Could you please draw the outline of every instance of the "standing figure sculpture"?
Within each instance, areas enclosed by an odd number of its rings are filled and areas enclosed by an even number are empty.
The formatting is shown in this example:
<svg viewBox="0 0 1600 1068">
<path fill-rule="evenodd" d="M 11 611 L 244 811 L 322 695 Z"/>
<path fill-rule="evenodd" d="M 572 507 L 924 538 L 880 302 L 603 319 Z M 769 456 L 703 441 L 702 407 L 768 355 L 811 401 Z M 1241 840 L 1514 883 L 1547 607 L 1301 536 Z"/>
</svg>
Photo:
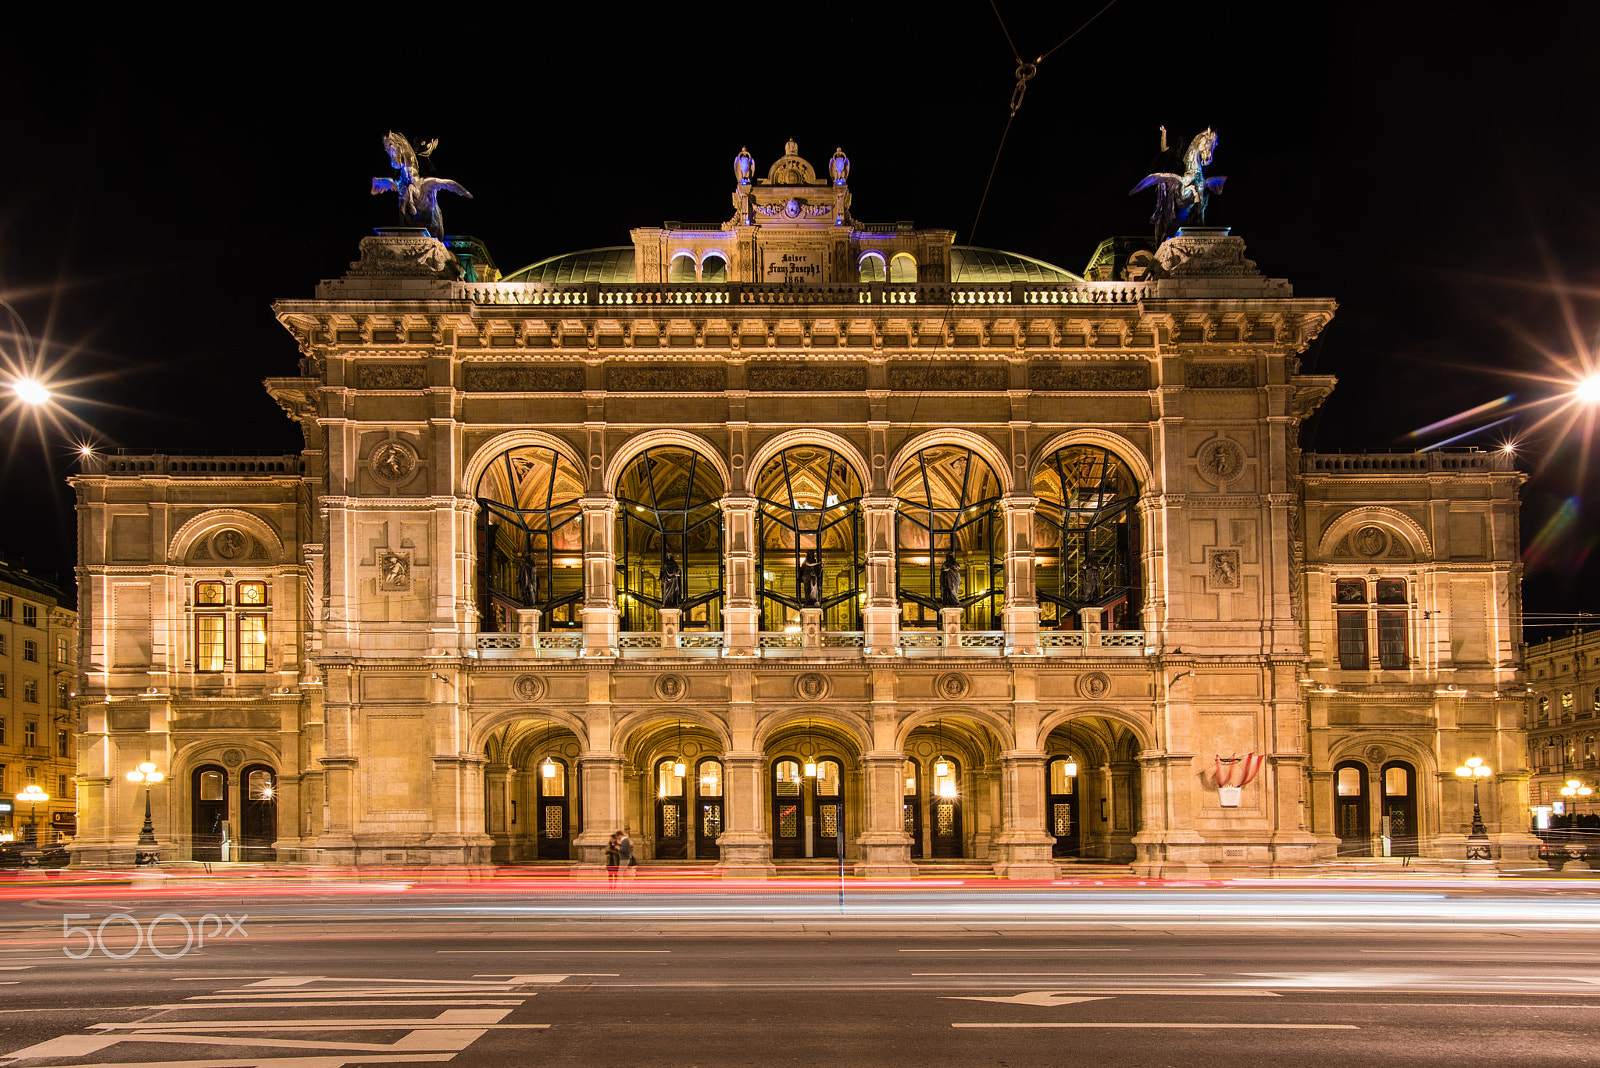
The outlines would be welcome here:
<svg viewBox="0 0 1600 1068">
<path fill-rule="evenodd" d="M 400 221 L 403 225 L 425 227 L 433 238 L 443 239 L 442 217 L 437 201 L 439 192 L 451 192 L 471 199 L 473 195 L 456 181 L 420 176 L 419 155 L 404 136 L 391 131 L 384 139 L 384 147 L 397 174 L 395 178 L 376 178 L 372 180 L 371 193 L 375 195 L 392 191 L 398 193 Z M 438 143 L 436 139 L 424 144 L 420 159 L 430 156 Z"/>
<path fill-rule="evenodd" d="M 518 575 L 521 597 L 525 607 L 533 608 L 538 606 L 539 576 L 533 553 L 529 551 L 520 555 L 518 566 Z"/>
<path fill-rule="evenodd" d="M 660 571 L 659 580 L 661 595 L 661 608 L 681 608 L 683 596 L 683 583 L 681 569 L 672 554 L 668 553 L 664 558 Z"/>
<path fill-rule="evenodd" d="M 961 569 L 952 552 L 947 554 L 940 571 L 941 608 L 961 607 L 961 588 L 962 582 Z"/>
<path fill-rule="evenodd" d="M 802 607 L 821 607 L 822 597 L 823 566 L 819 560 L 816 549 L 807 550 L 806 560 L 798 570 L 800 600 Z"/>
<path fill-rule="evenodd" d="M 1159 172 L 1150 174 L 1130 191 L 1131 196 L 1153 186 L 1157 192 L 1156 208 L 1151 218 L 1158 244 L 1173 236 L 1179 226 L 1195 216 L 1198 224 L 1204 225 L 1210 195 L 1222 192 L 1225 177 L 1206 178 L 1205 168 L 1211 164 L 1218 142 L 1215 130 L 1208 128 L 1193 139 L 1183 157 L 1184 173 Z M 1166 129 L 1162 127 L 1162 150 L 1166 151 Z"/>
</svg>

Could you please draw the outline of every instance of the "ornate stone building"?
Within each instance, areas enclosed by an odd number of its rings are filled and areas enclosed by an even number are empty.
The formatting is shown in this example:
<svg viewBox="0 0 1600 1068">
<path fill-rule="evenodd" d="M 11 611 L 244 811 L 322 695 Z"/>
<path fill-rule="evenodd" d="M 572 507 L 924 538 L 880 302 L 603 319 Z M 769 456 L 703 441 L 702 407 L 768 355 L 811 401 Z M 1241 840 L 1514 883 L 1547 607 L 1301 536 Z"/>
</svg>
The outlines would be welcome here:
<svg viewBox="0 0 1600 1068">
<path fill-rule="evenodd" d="M 1528 736 L 1528 764 L 1532 770 L 1530 805 L 1547 819 L 1552 816 L 1600 814 L 1600 761 L 1597 757 L 1596 735 L 1600 733 L 1600 630 L 1592 630 L 1528 645 L 1527 664 L 1532 705 Z M 1561 794 L 1570 781 L 1597 792 Z"/>
<path fill-rule="evenodd" d="M 34 829 L 39 845 L 48 847 L 73 833 L 75 753 L 71 700 L 77 674 L 77 617 L 68 595 L 48 581 L 0 559 L 0 842 L 31 843 Z M 47 802 L 30 804 L 15 797 L 32 784 L 50 797 Z"/>
<path fill-rule="evenodd" d="M 858 872 L 893 874 L 954 857 L 1015 877 L 1052 877 L 1065 865 L 1112 861 L 1149 874 L 1268 870 L 1382 847 L 1459 857 L 1471 802 L 1450 772 L 1469 749 L 1494 763 L 1488 818 L 1502 849 L 1525 852 L 1517 586 L 1517 474 L 1503 455 L 1302 456 L 1296 429 L 1335 386 L 1297 359 L 1335 310 L 1260 272 L 1226 231 L 1187 229 L 1155 250 L 1109 240 L 1082 277 L 1023 255 L 953 245 L 953 232 L 856 221 L 842 151 L 819 174 L 792 145 L 762 180 L 741 153 L 726 221 L 633 229 L 631 245 L 558 256 L 502 277 L 481 242 L 380 230 L 346 274 L 275 310 L 301 351 L 300 374 L 265 383 L 306 436 L 303 454 L 273 458 L 107 457 L 78 474 L 85 646 L 80 857 L 127 856 L 139 824 L 127 769 L 148 758 L 170 771 L 157 818 L 168 853 L 351 863 L 598 862 L 608 834 L 627 826 L 643 855 L 754 875 L 842 851 Z"/>
</svg>

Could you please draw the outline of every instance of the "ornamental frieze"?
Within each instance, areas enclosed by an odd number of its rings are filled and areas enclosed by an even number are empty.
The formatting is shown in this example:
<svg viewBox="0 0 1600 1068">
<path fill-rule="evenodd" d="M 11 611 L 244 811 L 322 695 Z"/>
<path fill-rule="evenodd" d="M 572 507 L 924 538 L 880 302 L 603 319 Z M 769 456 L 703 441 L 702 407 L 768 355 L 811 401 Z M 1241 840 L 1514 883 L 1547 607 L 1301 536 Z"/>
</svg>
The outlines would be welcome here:
<svg viewBox="0 0 1600 1068">
<path fill-rule="evenodd" d="M 1114 366 L 1081 366 L 1038 364 L 1029 368 L 1029 388 L 1036 390 L 1073 391 L 1145 391 L 1149 389 L 1149 368 L 1147 363 L 1141 362 Z"/>
<path fill-rule="evenodd" d="M 614 367 L 606 367 L 606 390 L 617 392 L 720 392 L 726 390 L 726 373 L 723 367 L 688 368 L 668 367 Z"/>
<path fill-rule="evenodd" d="M 1245 363 L 1214 363 L 1210 364 L 1190 364 L 1186 373 L 1186 384 L 1191 388 L 1254 388 L 1256 384 L 1255 370 L 1253 365 Z"/>
<path fill-rule="evenodd" d="M 748 368 L 746 378 L 747 388 L 753 391 L 772 392 L 856 391 L 865 390 L 867 383 L 867 370 L 863 367 L 819 367 L 802 364 L 756 365 Z"/>
<path fill-rule="evenodd" d="M 579 392 L 586 387 L 586 373 L 583 367 L 552 367 L 468 366 L 465 373 L 465 390 L 475 392 Z"/>
<path fill-rule="evenodd" d="M 358 364 L 356 370 L 356 388 L 379 390 L 407 390 L 422 389 L 425 384 L 425 368 L 418 364 Z"/>
<path fill-rule="evenodd" d="M 947 366 L 890 368 L 888 384 L 890 389 L 904 391 L 957 391 L 1004 390 L 1008 388 L 1008 366 L 951 365 Z"/>
</svg>

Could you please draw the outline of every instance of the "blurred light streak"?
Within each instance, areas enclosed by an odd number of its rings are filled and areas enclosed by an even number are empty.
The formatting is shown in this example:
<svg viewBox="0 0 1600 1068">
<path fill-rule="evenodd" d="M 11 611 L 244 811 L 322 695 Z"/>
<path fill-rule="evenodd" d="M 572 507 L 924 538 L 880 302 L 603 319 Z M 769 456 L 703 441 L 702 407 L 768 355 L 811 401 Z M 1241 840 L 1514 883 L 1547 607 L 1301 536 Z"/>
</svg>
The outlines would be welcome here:
<svg viewBox="0 0 1600 1068">
<path fill-rule="evenodd" d="M 1505 396 L 1412 431 L 1406 436 L 1412 438 L 1420 438 L 1430 433 L 1470 419 L 1506 405 L 1514 399 L 1515 394 L 1507 394 Z"/>
<path fill-rule="evenodd" d="M 1420 448 L 1418 452 L 1425 452 L 1444 447 L 1451 444 L 1476 435 L 1490 429 L 1510 422 L 1515 419 L 1517 415 L 1512 415 L 1462 433 L 1447 439 Z"/>
<path fill-rule="evenodd" d="M 1523 555 L 1524 567 L 1533 568 L 1543 565 L 1554 557 L 1557 545 L 1567 532 L 1576 525 L 1579 515 L 1579 502 L 1577 497 L 1568 497 L 1528 543 Z"/>
</svg>

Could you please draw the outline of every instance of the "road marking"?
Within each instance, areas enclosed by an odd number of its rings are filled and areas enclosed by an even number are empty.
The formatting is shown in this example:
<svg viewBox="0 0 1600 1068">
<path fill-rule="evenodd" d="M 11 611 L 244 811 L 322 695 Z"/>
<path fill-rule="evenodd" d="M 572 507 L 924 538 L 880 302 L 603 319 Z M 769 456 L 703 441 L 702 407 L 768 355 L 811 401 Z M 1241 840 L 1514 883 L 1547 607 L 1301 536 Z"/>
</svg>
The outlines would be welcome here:
<svg viewBox="0 0 1600 1068">
<path fill-rule="evenodd" d="M 912 973 L 913 977 L 947 976 L 979 977 L 990 976 L 1084 976 L 1101 977 L 1110 982 L 1119 978 L 1132 979 L 1151 977 L 1200 977 L 1207 973 L 1194 973 L 1146 972 L 1110 974 L 1103 972 L 936 972 L 932 973 Z"/>
<path fill-rule="evenodd" d="M 968 1000 L 1001 1003 L 1022 1004 L 1045 1007 L 1074 1004 L 1099 1000 L 1112 1000 L 1112 996 L 1074 997 L 1064 996 L 1059 992 L 1035 991 L 1022 993 L 1008 997 L 987 997 L 965 996 L 940 998 L 951 1000 Z"/>
<path fill-rule="evenodd" d="M 556 955 L 599 954 L 611 955 L 622 954 L 672 954 L 672 950 L 631 950 L 627 949 L 609 950 L 561 950 L 539 949 L 493 949 L 491 950 L 445 950 L 435 951 L 439 955 L 518 954 L 552 954 Z"/>
<path fill-rule="evenodd" d="M 1069 947 L 1055 948 L 1051 947 L 1041 948 L 1003 948 L 949 949 L 898 949 L 902 953 L 922 953 L 967 955 L 974 952 L 985 953 L 1038 953 L 1047 954 L 1080 952 L 1131 952 L 1131 948 L 1118 948 L 1100 949 L 1084 947 L 1077 948 Z"/>
<path fill-rule="evenodd" d="M 291 1001 L 274 1000 L 266 1004 L 273 1008 L 292 1007 L 321 1007 L 336 1008 L 350 1006 L 411 1006 L 434 1005 L 467 1006 L 519 1006 L 527 999 L 538 995 L 532 992 L 519 993 L 515 999 L 455 999 L 409 998 L 405 1000 L 352 999 L 336 998 L 319 1000 Z M 152 1011 L 214 1009 L 258 1009 L 264 1006 L 260 1001 L 230 1003 L 213 1001 L 200 1006 L 187 1001 L 178 1003 L 135 1006 L 128 1007 Z M 47 1011 L 43 1010 L 0 1010 L 5 1011 Z"/>
<path fill-rule="evenodd" d="M 0 971 L 11 970 L 31 970 L 35 965 L 5 965 L 0 967 Z"/>
<path fill-rule="evenodd" d="M 1342 1024 L 1239 1023 L 1127 1022 L 1021 1022 L 965 1023 L 951 1023 L 952 1028 L 990 1028 L 1019 1029 L 1023 1028 L 1132 1029 L 1148 1028 L 1159 1029 L 1325 1029 L 1355 1030 L 1362 1029 L 1358 1025 Z"/>
<path fill-rule="evenodd" d="M 1099 995 L 1103 997 L 1126 996 L 1190 996 L 1213 997 L 1277 997 L 1282 996 L 1270 991 L 1251 989 L 1245 990 L 1196 986 L 1198 987 L 1158 989 L 1097 987 L 1092 989 L 1082 989 L 1066 991 L 1041 991 L 1027 992 L 1007 997 L 941 996 L 941 999 L 975 1000 L 1029 1004 L 1051 1004 L 1055 1002 L 1036 1000 L 1028 1000 L 1059 995 Z"/>
</svg>

